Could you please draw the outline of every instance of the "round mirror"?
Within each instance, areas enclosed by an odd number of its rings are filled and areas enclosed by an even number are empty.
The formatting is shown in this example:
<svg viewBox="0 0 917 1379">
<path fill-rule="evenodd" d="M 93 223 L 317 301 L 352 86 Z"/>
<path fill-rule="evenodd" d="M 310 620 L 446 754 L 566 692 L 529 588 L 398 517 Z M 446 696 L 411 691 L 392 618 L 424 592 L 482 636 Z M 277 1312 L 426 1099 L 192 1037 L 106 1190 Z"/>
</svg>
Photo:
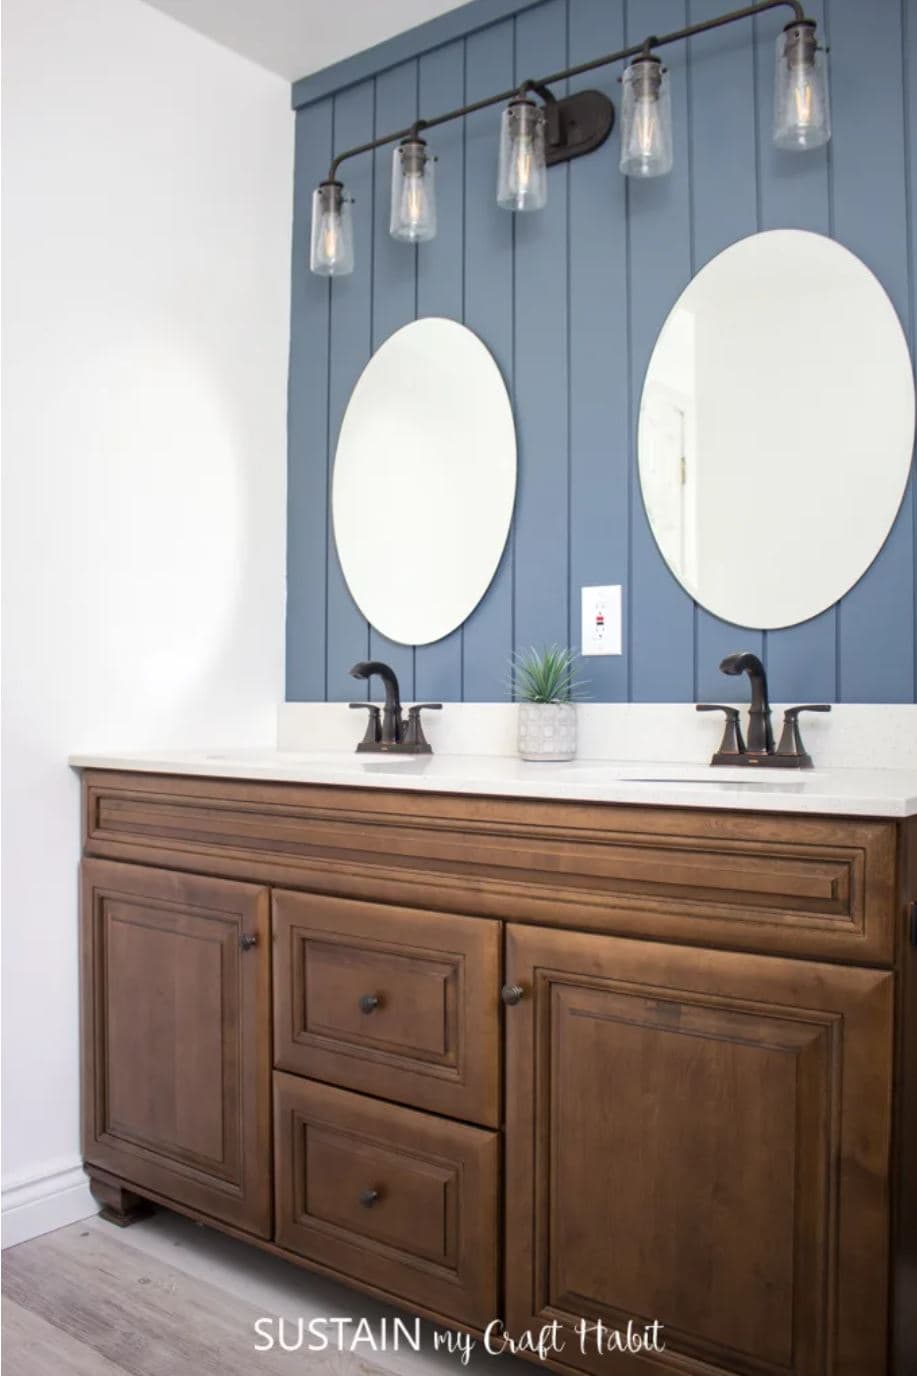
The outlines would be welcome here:
<svg viewBox="0 0 917 1379">
<path fill-rule="evenodd" d="M 649 363 L 641 401 L 638 434 L 639 469 L 644 502 L 654 536 L 670 569 L 695 600 L 724 620 L 751 628 L 776 628 L 804 621 L 836 602 L 867 571 L 889 533 L 907 484 L 914 441 L 914 386 L 909 352 L 895 310 L 877 279 L 856 256 L 829 238 L 797 230 L 776 230 L 738 241 L 707 264 L 685 289 L 662 328 Z"/>
<path fill-rule="evenodd" d="M 353 598 L 370 623 L 390 640 L 410 645 L 428 644 L 445 636 L 466 619 L 486 592 L 499 563 L 512 519 L 516 480 L 516 440 L 511 406 L 500 371 L 485 345 L 466 327 L 449 319 L 425 318 L 397 330 L 374 354 L 353 390 L 341 427 L 334 466 L 332 504 L 335 537 L 342 570 Z"/>
</svg>

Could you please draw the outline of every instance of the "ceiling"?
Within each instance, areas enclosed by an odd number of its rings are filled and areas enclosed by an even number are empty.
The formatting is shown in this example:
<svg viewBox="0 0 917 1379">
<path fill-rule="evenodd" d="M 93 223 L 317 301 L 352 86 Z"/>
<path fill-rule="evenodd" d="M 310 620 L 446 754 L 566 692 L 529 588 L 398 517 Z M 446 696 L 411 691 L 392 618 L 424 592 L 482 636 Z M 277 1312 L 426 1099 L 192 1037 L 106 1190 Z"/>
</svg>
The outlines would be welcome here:
<svg viewBox="0 0 917 1379">
<path fill-rule="evenodd" d="M 212 39 L 291 81 L 326 67 L 463 4 L 469 0 L 371 0 L 145 0 L 149 4 Z"/>
</svg>

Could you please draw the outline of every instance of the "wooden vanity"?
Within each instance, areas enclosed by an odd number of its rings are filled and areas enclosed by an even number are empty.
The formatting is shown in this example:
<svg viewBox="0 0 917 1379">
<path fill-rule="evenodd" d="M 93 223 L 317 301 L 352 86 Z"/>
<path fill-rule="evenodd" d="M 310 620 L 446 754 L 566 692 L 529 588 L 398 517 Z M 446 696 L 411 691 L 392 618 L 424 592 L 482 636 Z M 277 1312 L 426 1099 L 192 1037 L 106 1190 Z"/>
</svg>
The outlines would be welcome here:
<svg viewBox="0 0 917 1379">
<path fill-rule="evenodd" d="M 917 1369 L 917 951 L 911 905 L 917 898 L 917 821 L 607 804 L 233 780 L 88 769 L 83 772 L 82 960 L 84 1155 L 95 1193 L 109 1218 L 127 1223 L 148 1198 L 376 1295 L 473 1333 L 502 1317 L 510 1336 L 599 1317 L 612 1328 L 661 1321 L 663 1353 L 583 1355 L 570 1329 L 555 1369 L 600 1373 L 909 1373 Z"/>
</svg>

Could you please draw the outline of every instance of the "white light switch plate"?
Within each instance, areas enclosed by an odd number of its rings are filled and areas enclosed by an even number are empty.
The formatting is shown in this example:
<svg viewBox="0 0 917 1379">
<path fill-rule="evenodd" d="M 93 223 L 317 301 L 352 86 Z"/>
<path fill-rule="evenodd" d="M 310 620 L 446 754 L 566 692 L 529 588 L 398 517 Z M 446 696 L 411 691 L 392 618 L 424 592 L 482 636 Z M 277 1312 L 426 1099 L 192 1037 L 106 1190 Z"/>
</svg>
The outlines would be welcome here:
<svg viewBox="0 0 917 1379">
<path fill-rule="evenodd" d="M 583 656 L 622 655 L 622 585 L 609 585 L 605 586 L 582 586 L 582 607 L 581 652 Z"/>
</svg>

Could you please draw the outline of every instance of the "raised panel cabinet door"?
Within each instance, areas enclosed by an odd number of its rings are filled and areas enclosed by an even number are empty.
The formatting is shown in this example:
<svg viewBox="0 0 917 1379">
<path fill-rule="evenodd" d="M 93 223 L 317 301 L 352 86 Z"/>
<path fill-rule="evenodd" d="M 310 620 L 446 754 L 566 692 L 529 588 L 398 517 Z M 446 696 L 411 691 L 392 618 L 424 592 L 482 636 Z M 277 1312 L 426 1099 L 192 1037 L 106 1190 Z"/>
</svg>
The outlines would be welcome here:
<svg viewBox="0 0 917 1379">
<path fill-rule="evenodd" d="M 513 1336 L 557 1322 L 566 1350 L 548 1357 L 598 1373 L 887 1373 L 888 1186 L 892 1039 L 892 975 L 879 971 L 512 926 L 507 929 L 507 982 L 522 987 L 522 998 L 507 1010 L 506 1213 L 506 1325 Z M 597 1355 L 594 1329 L 581 1341 L 580 1321 L 606 1324 L 605 1347 L 615 1346 L 614 1331 L 653 1338 L 644 1328 L 658 1320 L 665 1351 L 633 1355 L 610 1349 Z"/>
<path fill-rule="evenodd" d="M 491 920 L 279 890 L 273 893 L 274 930 L 275 1066 L 288 1071 L 484 1125 L 500 1125 L 500 1000 L 501 925 Z"/>
<path fill-rule="evenodd" d="M 269 892 L 263 887 L 90 859 L 82 865 L 82 969 L 83 1149 L 86 1162 L 176 1203 L 260 1236 L 271 1235 L 270 1032 Z"/>
</svg>

